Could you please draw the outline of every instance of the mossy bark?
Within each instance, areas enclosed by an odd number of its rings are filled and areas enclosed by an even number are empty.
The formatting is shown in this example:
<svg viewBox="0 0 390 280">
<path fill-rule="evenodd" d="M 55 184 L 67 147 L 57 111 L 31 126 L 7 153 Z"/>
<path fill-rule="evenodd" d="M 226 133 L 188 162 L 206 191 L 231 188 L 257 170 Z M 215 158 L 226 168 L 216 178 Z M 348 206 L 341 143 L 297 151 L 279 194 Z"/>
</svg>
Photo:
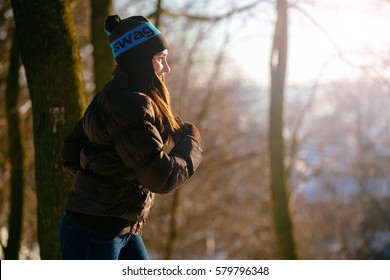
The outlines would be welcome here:
<svg viewBox="0 0 390 280">
<path fill-rule="evenodd" d="M 65 137 L 70 131 L 85 109 L 87 97 L 84 84 L 82 64 L 80 58 L 78 45 L 73 28 L 73 24 L 68 0 L 12 0 L 11 2 L 14 14 L 21 57 L 25 68 L 30 96 L 32 103 L 34 138 L 35 152 L 38 230 L 41 259 L 58 259 L 59 255 L 58 236 L 59 223 L 64 211 L 64 205 L 67 194 L 72 182 L 72 178 L 64 173 L 59 156 L 61 146 Z"/>
<path fill-rule="evenodd" d="M 104 23 L 106 18 L 110 13 L 112 9 L 112 0 L 91 0 L 91 39 L 93 47 L 94 72 L 95 88 L 95 93 L 99 92 L 103 87 L 112 77 L 112 72 L 114 65 L 114 59 L 110 48 L 107 39 L 107 35 L 104 31 Z"/>
</svg>

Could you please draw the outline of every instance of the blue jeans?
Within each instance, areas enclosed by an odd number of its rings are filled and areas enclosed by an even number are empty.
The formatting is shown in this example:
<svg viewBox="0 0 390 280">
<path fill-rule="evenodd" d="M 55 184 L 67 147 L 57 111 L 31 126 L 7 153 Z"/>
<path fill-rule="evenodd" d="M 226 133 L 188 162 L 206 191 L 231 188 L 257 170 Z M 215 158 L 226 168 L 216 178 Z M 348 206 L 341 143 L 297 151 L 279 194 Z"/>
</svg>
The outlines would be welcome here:
<svg viewBox="0 0 390 280">
<path fill-rule="evenodd" d="M 59 237 L 60 241 L 61 258 L 69 260 L 135 260 L 144 260 L 149 259 L 149 257 L 141 236 L 139 235 L 125 234 L 118 236 L 117 235 L 103 234 L 87 229 L 75 223 L 65 214 L 61 221 Z"/>
</svg>

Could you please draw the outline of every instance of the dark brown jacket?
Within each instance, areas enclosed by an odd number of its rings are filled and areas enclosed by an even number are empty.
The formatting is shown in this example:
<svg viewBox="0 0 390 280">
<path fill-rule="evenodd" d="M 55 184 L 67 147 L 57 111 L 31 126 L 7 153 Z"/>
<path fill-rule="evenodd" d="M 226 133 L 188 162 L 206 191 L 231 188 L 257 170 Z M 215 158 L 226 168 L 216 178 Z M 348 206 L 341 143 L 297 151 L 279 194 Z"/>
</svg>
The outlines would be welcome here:
<svg viewBox="0 0 390 280">
<path fill-rule="evenodd" d="M 167 139 L 157 121 L 152 100 L 143 93 L 130 91 L 129 86 L 123 74 L 117 73 L 113 80 L 99 93 L 95 96 L 82 118 L 76 125 L 72 133 L 65 139 L 61 152 L 61 157 L 65 168 L 74 174 L 75 178 L 66 205 L 67 211 L 89 216 L 118 218 L 136 223 L 144 223 L 147 217 L 154 198 L 154 193 L 168 193 L 185 183 L 193 174 L 199 165 L 203 155 L 200 145 L 191 135 L 182 135 L 168 155 L 162 150 Z"/>
</svg>

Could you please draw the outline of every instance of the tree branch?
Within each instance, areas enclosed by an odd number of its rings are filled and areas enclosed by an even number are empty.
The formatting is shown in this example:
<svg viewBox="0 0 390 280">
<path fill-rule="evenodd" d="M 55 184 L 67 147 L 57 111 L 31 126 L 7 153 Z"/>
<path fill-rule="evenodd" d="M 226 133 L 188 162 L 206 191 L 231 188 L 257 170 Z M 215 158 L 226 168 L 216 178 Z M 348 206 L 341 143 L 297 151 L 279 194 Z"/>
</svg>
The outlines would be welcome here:
<svg viewBox="0 0 390 280">
<path fill-rule="evenodd" d="M 267 2 L 270 0 L 255 0 L 254 2 L 244 6 L 240 8 L 235 8 L 219 16 L 207 16 L 191 14 L 184 12 L 175 12 L 167 9 L 161 8 L 160 12 L 165 15 L 168 16 L 176 18 L 180 17 L 184 17 L 190 20 L 202 21 L 213 22 L 217 22 L 235 15 L 252 9 L 256 7 L 259 4 L 263 2 Z M 151 13 L 148 17 L 152 18 L 156 16 L 156 12 Z"/>
<path fill-rule="evenodd" d="M 327 31 L 308 13 L 298 5 L 294 4 L 291 4 L 290 7 L 294 8 L 308 18 L 312 23 L 314 25 L 322 32 L 331 44 L 335 49 L 338 57 L 349 65 L 353 67 L 352 63 L 346 59 L 343 52 L 335 41 Z"/>
</svg>

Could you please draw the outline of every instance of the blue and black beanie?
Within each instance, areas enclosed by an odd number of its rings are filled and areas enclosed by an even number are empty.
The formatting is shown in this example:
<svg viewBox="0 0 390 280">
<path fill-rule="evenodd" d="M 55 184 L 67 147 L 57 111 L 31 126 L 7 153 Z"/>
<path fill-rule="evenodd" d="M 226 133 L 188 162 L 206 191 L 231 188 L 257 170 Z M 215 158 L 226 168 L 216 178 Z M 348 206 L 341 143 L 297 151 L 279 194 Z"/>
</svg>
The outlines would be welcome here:
<svg viewBox="0 0 390 280">
<path fill-rule="evenodd" d="M 104 30 L 108 35 L 108 41 L 112 50 L 113 55 L 118 65 L 124 67 L 137 64 L 142 61 L 151 59 L 156 54 L 168 48 L 168 43 L 161 33 L 146 17 L 140 16 L 134 16 L 122 19 L 117 15 L 111 15 L 106 18 L 104 26 Z"/>
</svg>

